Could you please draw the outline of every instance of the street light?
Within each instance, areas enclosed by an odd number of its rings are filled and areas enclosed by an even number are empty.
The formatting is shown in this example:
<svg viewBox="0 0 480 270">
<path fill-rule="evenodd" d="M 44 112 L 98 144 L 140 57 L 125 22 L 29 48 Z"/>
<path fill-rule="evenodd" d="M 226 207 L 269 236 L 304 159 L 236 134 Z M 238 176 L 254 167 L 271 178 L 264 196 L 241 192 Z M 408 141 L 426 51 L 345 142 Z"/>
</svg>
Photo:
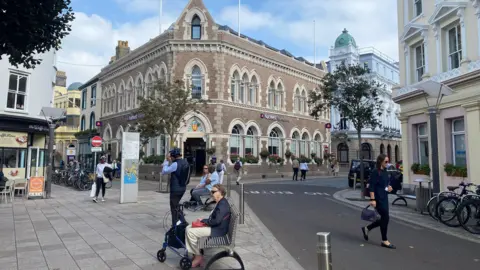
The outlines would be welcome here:
<svg viewBox="0 0 480 270">
<path fill-rule="evenodd" d="M 439 110 L 439 106 L 443 97 L 453 94 L 453 90 L 447 86 L 441 83 L 430 80 L 424 81 L 415 86 L 416 90 L 421 90 L 424 94 L 425 99 L 428 107 L 428 111 L 430 122 L 431 145 L 432 159 L 432 169 L 433 189 L 433 193 L 438 193 L 440 190 L 439 167 L 438 144 L 437 116 Z M 428 97 L 436 98 L 436 103 L 431 105 L 428 101 Z"/>
</svg>

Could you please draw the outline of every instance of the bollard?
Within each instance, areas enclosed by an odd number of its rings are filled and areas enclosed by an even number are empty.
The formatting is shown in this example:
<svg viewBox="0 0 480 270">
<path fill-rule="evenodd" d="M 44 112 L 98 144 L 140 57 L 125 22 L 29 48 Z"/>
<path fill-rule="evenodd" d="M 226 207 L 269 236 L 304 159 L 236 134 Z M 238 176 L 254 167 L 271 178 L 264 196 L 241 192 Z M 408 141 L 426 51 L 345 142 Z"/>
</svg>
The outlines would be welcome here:
<svg viewBox="0 0 480 270">
<path fill-rule="evenodd" d="M 244 210 L 245 212 L 244 205 L 244 184 L 242 183 L 240 184 L 239 205 L 239 209 L 240 213 L 239 220 L 239 224 L 244 224 Z"/>
<path fill-rule="evenodd" d="M 357 175 L 358 174 L 354 173 L 353 188 L 353 190 L 356 190 L 356 183 Z"/>
<path fill-rule="evenodd" d="M 331 244 L 331 240 L 330 233 L 328 232 L 321 232 L 317 233 L 317 247 L 318 269 L 321 270 L 332 270 L 333 268 L 332 263 Z"/>
<path fill-rule="evenodd" d="M 227 198 L 230 198 L 231 190 L 231 175 L 229 172 L 227 175 Z"/>
</svg>

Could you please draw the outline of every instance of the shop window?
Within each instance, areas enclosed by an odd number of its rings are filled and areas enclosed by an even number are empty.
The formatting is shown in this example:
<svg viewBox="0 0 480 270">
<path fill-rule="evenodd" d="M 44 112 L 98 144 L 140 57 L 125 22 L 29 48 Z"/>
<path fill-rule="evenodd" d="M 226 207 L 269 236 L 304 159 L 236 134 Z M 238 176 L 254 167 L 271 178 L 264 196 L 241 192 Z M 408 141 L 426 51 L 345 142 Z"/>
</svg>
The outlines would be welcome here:
<svg viewBox="0 0 480 270">
<path fill-rule="evenodd" d="M 279 129 L 275 128 L 269 133 L 268 149 L 269 153 L 273 155 L 277 155 L 281 156 L 281 139 L 279 139 L 283 137 L 283 135 Z"/>
<path fill-rule="evenodd" d="M 241 133 L 242 128 L 239 126 L 237 125 L 232 128 L 230 142 L 230 154 L 233 155 L 241 155 L 240 148 L 241 150 L 241 137 L 242 131 Z"/>
<path fill-rule="evenodd" d="M 417 134 L 418 140 L 417 144 L 418 150 L 418 161 L 421 165 L 428 164 L 429 164 L 429 144 L 428 137 L 427 124 L 420 124 L 418 125 L 417 126 Z"/>
<path fill-rule="evenodd" d="M 465 135 L 465 126 L 464 119 L 458 119 L 452 121 L 452 141 L 453 161 L 454 165 L 459 166 L 466 166 L 466 158 Z"/>
<path fill-rule="evenodd" d="M 245 138 L 245 154 L 248 155 L 252 155 L 256 156 L 257 154 L 257 145 L 255 142 L 255 131 L 253 127 L 249 127 L 251 128 L 248 128 L 246 137 Z"/>
<path fill-rule="evenodd" d="M 299 141 L 300 139 L 300 134 L 299 136 L 298 132 L 294 132 L 292 136 L 291 149 L 292 154 L 296 156 L 297 157 L 299 157 L 300 145 Z"/>
<path fill-rule="evenodd" d="M 3 168 L 25 168 L 26 162 L 26 149 L 8 148 L 0 148 L 0 163 Z"/>
<path fill-rule="evenodd" d="M 17 73 L 11 72 L 9 79 L 9 85 L 7 97 L 7 108 L 12 109 L 21 110 L 25 110 L 27 94 L 27 84 L 28 76 Z"/>
</svg>

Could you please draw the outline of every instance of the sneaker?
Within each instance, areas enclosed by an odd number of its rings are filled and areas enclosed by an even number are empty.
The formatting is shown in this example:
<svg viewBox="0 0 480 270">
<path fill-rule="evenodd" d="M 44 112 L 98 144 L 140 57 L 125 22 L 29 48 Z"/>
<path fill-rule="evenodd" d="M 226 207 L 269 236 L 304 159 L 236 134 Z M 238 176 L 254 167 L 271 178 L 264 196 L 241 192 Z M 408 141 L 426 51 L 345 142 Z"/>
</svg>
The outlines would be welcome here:
<svg viewBox="0 0 480 270">
<path fill-rule="evenodd" d="M 103 198 L 100 200 L 103 202 L 105 202 L 105 199 Z"/>
<path fill-rule="evenodd" d="M 93 202 L 97 203 L 97 198 L 93 198 Z"/>
<path fill-rule="evenodd" d="M 237 180 L 236 183 L 236 185 L 239 185 L 240 184 Z"/>
</svg>

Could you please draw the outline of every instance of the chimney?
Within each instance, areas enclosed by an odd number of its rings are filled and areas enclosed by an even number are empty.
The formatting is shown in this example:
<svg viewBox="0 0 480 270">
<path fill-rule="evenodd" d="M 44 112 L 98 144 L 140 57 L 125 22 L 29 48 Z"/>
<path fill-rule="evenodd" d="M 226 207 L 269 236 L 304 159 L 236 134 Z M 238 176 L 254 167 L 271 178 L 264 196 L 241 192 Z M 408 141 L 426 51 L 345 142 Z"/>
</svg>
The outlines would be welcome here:
<svg viewBox="0 0 480 270">
<path fill-rule="evenodd" d="M 115 60 L 117 60 L 123 57 L 129 53 L 130 53 L 130 49 L 128 45 L 128 41 L 123 41 L 119 40 L 117 45 L 116 50 Z"/>
<path fill-rule="evenodd" d="M 66 83 L 67 79 L 66 73 L 63 71 L 57 71 L 56 74 L 56 80 L 55 85 L 57 86 L 66 87 Z"/>
</svg>

